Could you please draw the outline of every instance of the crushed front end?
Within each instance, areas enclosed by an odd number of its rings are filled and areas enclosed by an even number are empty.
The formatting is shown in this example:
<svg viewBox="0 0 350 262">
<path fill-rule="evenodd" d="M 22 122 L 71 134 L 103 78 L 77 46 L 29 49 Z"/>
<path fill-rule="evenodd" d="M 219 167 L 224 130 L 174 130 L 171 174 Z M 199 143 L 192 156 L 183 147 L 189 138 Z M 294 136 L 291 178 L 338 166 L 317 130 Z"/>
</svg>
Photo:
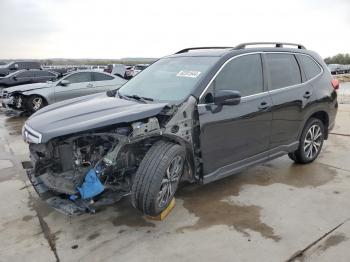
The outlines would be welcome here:
<svg viewBox="0 0 350 262">
<path fill-rule="evenodd" d="M 191 97 L 179 106 L 164 106 L 162 110 L 155 115 L 129 122 L 121 122 L 104 127 L 75 132 L 75 133 L 47 138 L 49 128 L 46 128 L 46 133 L 41 133 L 31 128 L 31 118 L 24 126 L 22 133 L 25 141 L 29 143 L 30 155 L 32 166 L 27 171 L 29 179 L 40 197 L 55 209 L 67 215 L 75 215 L 87 212 L 93 213 L 100 207 L 114 204 L 132 192 L 134 179 L 138 169 L 145 156 L 159 140 L 169 141 L 182 146 L 186 151 L 186 172 L 180 179 L 191 182 L 200 181 L 201 164 L 199 142 L 195 138 L 199 128 L 195 111 L 196 103 L 195 97 Z M 71 126 L 63 127 L 59 126 L 54 129 L 59 134 L 62 129 L 71 130 Z M 92 117 L 86 121 L 94 121 Z"/>
<path fill-rule="evenodd" d="M 53 208 L 67 215 L 75 215 L 87 212 L 94 213 L 100 207 L 113 204 L 130 193 L 132 182 L 132 177 L 144 155 L 161 131 L 157 118 L 150 118 L 144 121 L 136 122 L 126 126 L 117 126 L 113 128 L 55 138 L 44 144 L 40 142 L 40 137 L 27 126 L 24 127 L 23 135 L 29 143 L 30 155 L 32 166 L 27 172 L 29 178 L 37 193 Z"/>
</svg>

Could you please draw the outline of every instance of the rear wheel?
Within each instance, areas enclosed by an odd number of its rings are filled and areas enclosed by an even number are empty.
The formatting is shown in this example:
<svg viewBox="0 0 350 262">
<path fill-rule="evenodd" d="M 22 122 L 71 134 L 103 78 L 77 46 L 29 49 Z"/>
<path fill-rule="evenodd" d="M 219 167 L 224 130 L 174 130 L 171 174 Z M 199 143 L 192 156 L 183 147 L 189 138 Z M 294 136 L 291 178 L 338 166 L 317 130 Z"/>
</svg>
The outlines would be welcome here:
<svg viewBox="0 0 350 262">
<path fill-rule="evenodd" d="M 46 103 L 45 99 L 40 96 L 34 95 L 32 96 L 30 96 L 27 101 L 27 108 L 29 112 L 34 113 L 42 108 L 46 105 Z"/>
<path fill-rule="evenodd" d="M 170 142 L 160 141 L 152 146 L 143 159 L 136 173 L 133 184 L 131 198 L 133 206 L 138 209 L 146 215 L 155 216 L 165 210 L 173 198 L 176 191 L 183 172 L 185 160 L 185 151 L 182 146 Z"/>
<path fill-rule="evenodd" d="M 289 154 L 290 158 L 297 163 L 306 164 L 311 162 L 315 160 L 318 156 L 322 148 L 324 139 L 324 126 L 323 122 L 315 118 L 311 118 L 306 124 L 300 138 L 299 144 L 299 148 L 295 151 Z"/>
</svg>

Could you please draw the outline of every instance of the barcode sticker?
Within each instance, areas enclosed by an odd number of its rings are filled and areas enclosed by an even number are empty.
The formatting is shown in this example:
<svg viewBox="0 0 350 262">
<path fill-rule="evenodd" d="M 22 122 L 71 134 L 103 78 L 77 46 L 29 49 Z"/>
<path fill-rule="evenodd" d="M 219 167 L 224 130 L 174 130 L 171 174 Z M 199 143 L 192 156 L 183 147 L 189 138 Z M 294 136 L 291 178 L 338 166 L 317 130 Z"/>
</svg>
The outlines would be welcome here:
<svg viewBox="0 0 350 262">
<path fill-rule="evenodd" d="M 178 72 L 176 76 L 181 77 L 197 78 L 201 73 L 202 72 L 196 71 L 190 71 L 180 70 L 182 71 Z"/>
</svg>

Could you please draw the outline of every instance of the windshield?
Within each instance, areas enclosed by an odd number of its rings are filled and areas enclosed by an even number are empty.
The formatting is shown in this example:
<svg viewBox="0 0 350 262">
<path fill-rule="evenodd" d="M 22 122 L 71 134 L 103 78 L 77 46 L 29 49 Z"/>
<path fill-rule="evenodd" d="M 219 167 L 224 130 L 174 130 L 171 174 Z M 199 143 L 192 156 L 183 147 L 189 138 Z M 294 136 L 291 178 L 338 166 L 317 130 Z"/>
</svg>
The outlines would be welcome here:
<svg viewBox="0 0 350 262">
<path fill-rule="evenodd" d="M 159 60 L 147 68 L 120 88 L 119 93 L 124 96 L 131 96 L 136 95 L 140 97 L 150 98 L 156 101 L 164 101 L 168 102 L 175 101 L 180 101 L 186 98 L 214 64 L 219 59 L 216 57 L 172 57 Z"/>
</svg>

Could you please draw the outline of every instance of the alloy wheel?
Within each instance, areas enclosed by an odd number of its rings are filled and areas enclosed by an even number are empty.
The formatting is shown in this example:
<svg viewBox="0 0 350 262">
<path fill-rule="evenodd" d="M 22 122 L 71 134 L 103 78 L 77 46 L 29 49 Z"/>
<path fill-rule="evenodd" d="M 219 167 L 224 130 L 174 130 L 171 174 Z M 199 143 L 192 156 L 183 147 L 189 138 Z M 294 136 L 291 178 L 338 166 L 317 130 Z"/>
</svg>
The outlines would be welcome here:
<svg viewBox="0 0 350 262">
<path fill-rule="evenodd" d="M 41 97 L 38 97 L 34 98 L 32 102 L 33 106 L 33 110 L 36 111 L 40 109 L 42 105 L 43 101 Z"/>
<path fill-rule="evenodd" d="M 183 167 L 183 162 L 184 162 L 182 157 L 178 155 L 171 162 L 166 171 L 162 180 L 160 190 L 158 194 L 158 204 L 160 208 L 164 208 L 168 203 L 171 199 L 175 192 L 181 176 Z"/>
<path fill-rule="evenodd" d="M 321 148 L 323 140 L 323 136 L 321 128 L 319 125 L 312 125 L 307 132 L 304 141 L 304 150 L 305 156 L 309 159 L 313 159 L 319 152 Z"/>
</svg>

